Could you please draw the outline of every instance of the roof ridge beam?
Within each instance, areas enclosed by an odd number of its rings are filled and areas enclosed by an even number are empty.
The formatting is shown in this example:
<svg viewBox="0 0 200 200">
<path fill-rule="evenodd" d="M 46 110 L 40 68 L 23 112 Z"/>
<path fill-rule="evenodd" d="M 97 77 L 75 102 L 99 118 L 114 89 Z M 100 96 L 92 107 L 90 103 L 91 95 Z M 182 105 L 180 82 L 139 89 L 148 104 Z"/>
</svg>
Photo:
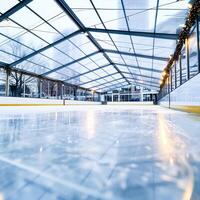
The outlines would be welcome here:
<svg viewBox="0 0 200 200">
<path fill-rule="evenodd" d="M 152 72 L 150 71 L 152 71 L 156 73 L 162 73 L 162 70 L 153 69 L 153 71 L 151 68 L 141 67 L 140 65 L 140 69 L 143 70 Z M 138 70 L 138 67 L 133 65 L 123 64 L 119 63 L 115 63 L 116 65 L 120 65 L 121 66 L 133 68 Z"/>
<path fill-rule="evenodd" d="M 122 35 L 136 36 L 141 37 L 160 38 L 158 39 L 160 39 L 177 40 L 178 36 L 178 34 L 161 33 L 146 32 L 134 31 L 119 30 L 111 29 L 92 28 L 86 28 L 86 31 L 100 33 L 106 33 Z"/>
<path fill-rule="evenodd" d="M 105 52 L 110 53 L 125 55 L 129 56 L 133 56 L 142 58 L 151 59 L 163 61 L 169 61 L 169 58 L 162 57 L 152 56 L 147 55 L 143 54 L 137 54 L 128 52 L 120 51 L 113 50 L 109 49 L 104 49 Z"/>
</svg>

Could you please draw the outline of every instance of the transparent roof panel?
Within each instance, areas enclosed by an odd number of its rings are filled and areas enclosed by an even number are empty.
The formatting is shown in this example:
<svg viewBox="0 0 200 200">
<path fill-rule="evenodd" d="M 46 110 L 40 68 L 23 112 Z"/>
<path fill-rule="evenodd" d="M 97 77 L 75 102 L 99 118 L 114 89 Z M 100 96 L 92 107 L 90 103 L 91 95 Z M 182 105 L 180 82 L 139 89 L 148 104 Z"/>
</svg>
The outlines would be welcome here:
<svg viewBox="0 0 200 200">
<path fill-rule="evenodd" d="M 187 1 L 175 1 L 169 0 L 171 1 L 165 0 L 160 0 L 160 5 L 162 5 L 162 9 L 159 9 L 158 16 L 156 32 L 175 33 L 177 33 L 178 32 L 180 28 L 179 26 L 184 23 L 187 11 L 188 11 L 188 6 Z M 165 26 L 162 24 L 167 24 L 167 26 Z"/>
<path fill-rule="evenodd" d="M 1 0 L 0 3 L 0 11 L 1 13 L 5 13 L 5 12 L 13 7 L 18 4 L 18 0 Z"/>
<path fill-rule="evenodd" d="M 100 84 L 99 89 L 103 87 L 107 89 L 118 87 L 129 83 L 121 76 L 121 72 L 130 79 L 130 82 L 135 84 L 135 78 L 137 83 L 142 84 L 142 81 L 149 86 L 160 78 L 161 72 L 167 64 L 170 54 L 173 54 L 176 44 L 176 40 L 154 38 L 154 33 L 178 34 L 188 11 L 187 1 L 159 0 L 158 10 L 157 7 L 157 1 L 149 0 L 81 0 L 63 0 L 69 6 L 68 11 L 72 13 L 71 17 L 64 8 L 59 6 L 57 1 L 51 0 L 46 1 L 34 0 L 12 13 L 8 18 L 4 18 L 4 13 L 18 4 L 22 4 L 22 1 L 14 0 L 0 0 L 0 9 L 2 21 L 0 23 L 0 61 L 10 64 L 14 67 L 40 74 L 46 73 L 46 76 L 61 80 L 68 80 L 69 83 L 78 84 L 88 84 L 87 87 L 95 87 Z M 95 29 L 88 33 L 87 28 Z M 148 37 L 142 33 L 149 33 Z M 65 38 L 71 34 L 74 36 Z M 140 33 L 143 36 L 135 36 Z M 138 54 L 137 58 L 134 54 Z"/>
</svg>

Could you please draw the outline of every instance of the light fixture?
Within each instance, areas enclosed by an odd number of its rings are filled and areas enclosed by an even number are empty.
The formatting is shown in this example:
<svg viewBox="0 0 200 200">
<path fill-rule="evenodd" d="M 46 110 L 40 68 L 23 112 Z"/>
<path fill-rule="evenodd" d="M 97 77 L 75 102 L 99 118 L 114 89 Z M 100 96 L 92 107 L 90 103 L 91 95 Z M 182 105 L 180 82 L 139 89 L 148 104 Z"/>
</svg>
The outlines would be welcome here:
<svg viewBox="0 0 200 200">
<path fill-rule="evenodd" d="M 190 3 L 188 3 L 188 8 L 191 9 L 192 8 L 192 4 Z"/>
<path fill-rule="evenodd" d="M 165 77 L 167 74 L 166 70 L 165 70 L 162 72 L 162 76 Z"/>
</svg>

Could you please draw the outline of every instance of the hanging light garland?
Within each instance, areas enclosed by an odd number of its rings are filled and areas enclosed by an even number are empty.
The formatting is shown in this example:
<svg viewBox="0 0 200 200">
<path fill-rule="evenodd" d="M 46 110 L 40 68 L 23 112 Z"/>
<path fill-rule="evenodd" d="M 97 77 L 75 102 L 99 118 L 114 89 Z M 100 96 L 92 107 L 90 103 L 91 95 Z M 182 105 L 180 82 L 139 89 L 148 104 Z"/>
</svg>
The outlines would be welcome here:
<svg viewBox="0 0 200 200">
<path fill-rule="evenodd" d="M 193 3 L 194 4 L 189 4 L 189 9 L 190 9 L 184 25 L 183 26 L 183 27 L 179 34 L 177 42 L 177 46 L 176 46 L 174 54 L 170 56 L 169 60 L 167 65 L 163 71 L 162 76 L 160 83 L 160 90 L 164 86 L 166 81 L 169 76 L 170 71 L 171 67 L 176 59 L 177 61 L 178 59 L 178 58 L 181 53 L 181 51 L 186 39 L 189 34 L 191 29 L 194 25 L 200 11 L 200 1 L 198 0 Z"/>
</svg>

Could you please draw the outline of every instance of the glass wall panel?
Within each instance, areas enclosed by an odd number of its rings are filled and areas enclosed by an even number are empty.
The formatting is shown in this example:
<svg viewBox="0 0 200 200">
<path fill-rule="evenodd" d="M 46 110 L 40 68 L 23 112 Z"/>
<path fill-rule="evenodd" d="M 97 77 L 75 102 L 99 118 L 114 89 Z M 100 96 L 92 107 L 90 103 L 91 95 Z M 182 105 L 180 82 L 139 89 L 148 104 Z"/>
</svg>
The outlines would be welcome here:
<svg viewBox="0 0 200 200">
<path fill-rule="evenodd" d="M 51 81 L 49 81 L 49 98 L 54 99 L 56 99 L 57 98 L 57 94 L 58 88 L 57 82 Z"/>
<path fill-rule="evenodd" d="M 44 98 L 48 98 L 49 95 L 48 90 L 49 92 L 49 87 L 48 80 L 44 79 L 42 80 L 41 81 L 41 97 Z"/>
<path fill-rule="evenodd" d="M 15 72 L 11 72 L 9 78 L 9 95 L 11 96 L 18 97 L 22 97 L 24 93 L 24 83 L 25 77 L 23 76 L 26 76 L 21 73 Z"/>
<path fill-rule="evenodd" d="M 39 83 L 38 78 L 29 76 L 26 75 L 25 78 L 25 84 L 24 93 L 24 97 L 32 97 L 36 98 L 39 97 Z"/>
<path fill-rule="evenodd" d="M 85 101 L 85 90 L 81 89 L 77 89 L 77 100 L 84 101 Z"/>
<path fill-rule="evenodd" d="M 63 98 L 69 100 L 74 100 L 74 91 L 73 87 L 69 85 L 65 85 L 64 88 Z"/>
<path fill-rule="evenodd" d="M 191 78 L 198 73 L 198 53 L 197 48 L 198 50 L 197 45 L 197 30 L 195 27 L 195 29 L 191 35 L 188 40 L 189 48 L 189 64 L 190 78 Z"/>
<path fill-rule="evenodd" d="M 58 82 L 57 85 L 57 97 L 58 99 L 62 99 L 63 91 L 63 85 L 62 84 Z"/>
<path fill-rule="evenodd" d="M 6 94 L 6 71 L 4 69 L 0 69 L 0 96 L 5 96 Z"/>
</svg>

